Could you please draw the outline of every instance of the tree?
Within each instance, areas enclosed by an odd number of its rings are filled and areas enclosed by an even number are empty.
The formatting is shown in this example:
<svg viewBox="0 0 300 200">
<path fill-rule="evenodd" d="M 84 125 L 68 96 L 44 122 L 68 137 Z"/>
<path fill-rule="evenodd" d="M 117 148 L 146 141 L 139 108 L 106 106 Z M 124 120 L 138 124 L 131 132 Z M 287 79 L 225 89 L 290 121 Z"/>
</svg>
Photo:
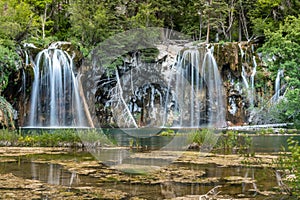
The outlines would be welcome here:
<svg viewBox="0 0 300 200">
<path fill-rule="evenodd" d="M 225 24 L 224 26 L 228 13 L 228 6 L 224 1 L 220 0 L 208 0 L 205 4 L 205 5 L 203 13 L 205 14 L 206 18 L 207 26 L 207 30 L 206 43 L 209 43 L 210 39 L 210 29 L 212 28 L 216 30 L 217 34 L 218 34 L 219 30 L 222 25 L 225 27 Z"/>
<path fill-rule="evenodd" d="M 293 16 L 297 17 L 299 13 L 300 6 L 300 2 L 299 1 L 291 0 L 257 0 L 249 11 L 249 17 L 251 21 L 251 29 L 253 30 L 253 34 L 256 36 L 260 36 L 264 35 L 264 30 L 269 30 L 276 31 L 279 27 L 280 24 L 283 23 L 285 18 L 289 16 Z"/>
<path fill-rule="evenodd" d="M 101 0 L 96 1 L 80 0 L 73 0 L 70 5 L 69 9 L 70 15 L 70 21 L 72 25 L 71 29 L 72 35 L 80 39 L 80 42 L 87 46 L 94 45 L 108 37 L 110 31 L 109 26 L 109 17 L 108 12 L 106 8 Z"/>
<path fill-rule="evenodd" d="M 20 65 L 20 58 L 16 52 L 15 53 L 15 49 L 11 49 L 1 43 L 1 40 L 0 43 L 0 94 L 1 96 L 1 92 L 7 87 L 9 80 L 9 78 L 10 74 L 16 71 Z"/>
<path fill-rule="evenodd" d="M 138 10 L 135 16 L 131 17 L 130 22 L 131 20 L 132 26 L 132 28 L 136 28 L 155 27 L 160 27 L 163 25 L 163 21 L 162 20 L 157 18 L 156 15 L 157 10 L 158 12 L 158 8 L 156 7 L 152 7 L 152 4 L 150 3 L 142 3 L 138 5 Z"/>
<path fill-rule="evenodd" d="M 69 33 L 70 21 L 69 12 L 68 14 L 69 1 L 63 0 L 23 0 L 31 6 L 34 13 L 34 17 L 37 24 L 36 34 L 37 38 L 42 37 L 43 40 L 47 37 L 56 35 L 59 40 L 66 40 L 68 33 Z"/>
<path fill-rule="evenodd" d="M 280 102 L 277 108 L 279 112 L 278 116 L 280 120 L 287 122 L 293 121 L 296 125 L 300 126 L 300 110 L 299 106 L 300 102 L 300 65 L 299 67 L 300 59 L 300 16 L 297 18 L 293 16 L 290 16 L 285 19 L 284 24 L 280 25 L 279 29 L 276 31 L 267 30 L 265 33 L 267 38 L 267 42 L 263 45 L 262 50 L 265 59 L 264 60 L 269 67 L 270 71 L 272 71 L 275 78 L 275 73 L 280 69 L 284 70 L 285 80 L 288 84 L 288 88 L 286 94 L 285 99 Z"/>
<path fill-rule="evenodd" d="M 13 39 L 19 41 L 23 39 L 31 32 L 34 27 L 35 23 L 33 18 L 34 14 L 31 10 L 31 9 L 30 5 L 25 2 L 20 2 L 16 0 L 0 0 L 0 38 L 7 39 Z"/>
</svg>

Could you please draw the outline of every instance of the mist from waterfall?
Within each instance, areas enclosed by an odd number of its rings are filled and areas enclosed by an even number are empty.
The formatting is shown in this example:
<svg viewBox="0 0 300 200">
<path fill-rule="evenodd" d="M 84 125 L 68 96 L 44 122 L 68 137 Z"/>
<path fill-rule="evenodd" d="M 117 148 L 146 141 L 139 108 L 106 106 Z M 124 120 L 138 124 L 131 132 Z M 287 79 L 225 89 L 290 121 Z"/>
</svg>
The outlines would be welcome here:
<svg viewBox="0 0 300 200">
<path fill-rule="evenodd" d="M 38 53 L 33 64 L 34 78 L 31 94 L 31 103 L 29 117 L 29 127 L 74 127 L 79 127 L 86 126 L 86 122 L 82 104 L 79 93 L 78 86 L 78 82 L 73 71 L 74 64 L 70 55 L 66 52 L 62 50 L 51 47 Z"/>
</svg>

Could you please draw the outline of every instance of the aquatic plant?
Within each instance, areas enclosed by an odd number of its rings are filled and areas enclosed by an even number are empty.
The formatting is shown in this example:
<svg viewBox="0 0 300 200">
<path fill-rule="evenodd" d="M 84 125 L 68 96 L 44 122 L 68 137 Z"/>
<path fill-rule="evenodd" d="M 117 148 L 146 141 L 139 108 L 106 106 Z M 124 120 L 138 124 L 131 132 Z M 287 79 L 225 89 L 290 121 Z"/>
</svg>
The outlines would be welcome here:
<svg viewBox="0 0 300 200">
<path fill-rule="evenodd" d="M 91 145 L 94 146 L 113 145 L 113 141 L 110 140 L 104 133 L 94 130 L 74 130 L 68 129 L 49 131 L 29 131 L 26 133 L 20 133 L 16 131 L 11 131 L 6 129 L 0 130 L 0 141 L 2 141 L 2 145 L 8 145 L 25 146 L 54 147 L 86 147 Z"/>
<path fill-rule="evenodd" d="M 161 136 L 174 136 L 175 135 L 175 131 L 171 129 L 167 129 L 163 131 L 158 135 Z"/>
<path fill-rule="evenodd" d="M 0 141 L 12 143 L 18 140 L 19 135 L 17 131 L 13 130 L 5 129 L 0 129 Z M 3 143 L 2 145 L 4 145 Z"/>
<path fill-rule="evenodd" d="M 198 130 L 191 133 L 190 132 L 189 141 L 192 144 L 197 145 L 202 148 L 207 148 L 209 145 L 213 151 L 221 151 L 224 153 L 248 153 L 252 143 L 252 138 L 245 134 L 240 134 L 236 131 L 226 131 L 224 134 L 220 135 L 214 131 L 209 129 L 201 129 L 203 130 Z M 254 153 L 250 154 L 253 155 Z"/>
<path fill-rule="evenodd" d="M 222 149 L 224 150 L 222 151 L 229 153 L 229 152 L 234 153 L 238 152 L 239 153 L 245 153 L 245 151 L 249 150 L 251 146 L 252 142 L 252 140 L 249 136 L 245 134 L 241 134 L 236 131 L 233 131 L 229 130 L 231 131 L 226 131 L 219 140 L 217 146 Z"/>
<path fill-rule="evenodd" d="M 206 149 L 210 149 L 211 150 L 215 145 L 218 139 L 218 136 L 213 130 L 209 129 L 200 129 L 202 130 L 197 130 L 193 132 L 190 133 L 189 137 L 189 141 L 190 143 L 198 145 L 202 150 Z"/>
</svg>

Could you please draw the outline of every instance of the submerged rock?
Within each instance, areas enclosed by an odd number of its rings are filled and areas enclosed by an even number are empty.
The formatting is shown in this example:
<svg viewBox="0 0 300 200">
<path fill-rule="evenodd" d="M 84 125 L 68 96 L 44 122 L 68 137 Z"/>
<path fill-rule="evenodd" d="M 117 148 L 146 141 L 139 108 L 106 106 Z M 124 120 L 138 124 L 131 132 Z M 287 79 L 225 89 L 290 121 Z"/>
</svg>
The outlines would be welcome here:
<svg viewBox="0 0 300 200">
<path fill-rule="evenodd" d="M 127 193 L 112 189 L 103 189 L 99 187 L 74 187 L 70 188 L 65 186 L 48 184 L 36 180 L 32 180 L 20 178 L 12 174 L 2 174 L 0 177 L 0 199 L 21 199 L 25 200 L 30 199 L 71 199 L 69 200 L 78 199 L 123 199 L 129 196 Z"/>
</svg>

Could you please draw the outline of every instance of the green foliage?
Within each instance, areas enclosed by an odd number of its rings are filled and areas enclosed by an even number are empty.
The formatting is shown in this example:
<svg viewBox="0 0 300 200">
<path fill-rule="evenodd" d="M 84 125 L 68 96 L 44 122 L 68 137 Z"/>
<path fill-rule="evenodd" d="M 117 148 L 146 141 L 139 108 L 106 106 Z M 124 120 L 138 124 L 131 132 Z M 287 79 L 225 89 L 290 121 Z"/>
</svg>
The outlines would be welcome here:
<svg viewBox="0 0 300 200">
<path fill-rule="evenodd" d="M 292 137 L 288 139 L 288 151 L 291 153 L 286 153 L 280 156 L 276 162 L 278 170 L 282 170 L 286 173 L 284 175 L 285 177 L 285 181 L 291 189 L 293 191 L 291 191 L 294 196 L 300 197 L 300 149 L 299 142 L 295 140 Z"/>
<path fill-rule="evenodd" d="M 203 130 L 198 130 L 191 133 L 189 139 L 189 143 L 194 143 L 200 146 L 201 149 L 208 149 L 216 151 L 220 151 L 224 153 L 247 153 L 250 148 L 252 144 L 252 139 L 248 136 L 244 134 L 240 134 L 236 131 L 228 131 L 224 134 L 220 136 L 220 135 L 209 129 L 201 129 Z"/>
<path fill-rule="evenodd" d="M 159 53 L 159 50 L 156 48 L 148 48 L 146 49 L 142 49 L 141 52 L 141 60 L 144 62 L 148 63 L 155 62 L 157 57 Z"/>
<path fill-rule="evenodd" d="M 283 20 L 281 18 L 283 17 L 280 12 L 280 4 L 281 0 L 258 0 L 255 4 L 255 9 L 250 10 L 250 17 L 253 27 L 253 31 L 255 35 L 263 35 L 265 30 L 271 30 L 273 31 L 277 29 L 279 25 L 279 20 Z"/>
<path fill-rule="evenodd" d="M 249 10 L 249 16 L 252 26 L 253 35 L 260 36 L 260 35 L 264 35 L 264 31 L 269 30 L 272 32 L 278 30 L 278 29 L 283 21 L 290 16 L 294 16 L 296 17 L 299 13 L 300 4 L 299 1 L 272 0 L 257 0 L 259 1 L 255 1 L 252 5 L 252 9 Z"/>
<path fill-rule="evenodd" d="M 255 133 L 257 134 L 264 135 L 273 134 L 274 132 L 275 131 L 271 128 L 267 128 L 269 129 L 262 129 Z"/>
<path fill-rule="evenodd" d="M 18 140 L 19 136 L 20 135 L 16 132 L 18 131 L 6 129 L 0 129 L 0 141 L 7 141 L 12 143 Z"/>
<path fill-rule="evenodd" d="M 280 101 L 278 105 L 276 105 L 274 109 L 273 114 L 276 118 L 278 120 L 281 122 L 293 122 L 295 127 L 298 128 L 300 128 L 300 111 L 299 107 L 300 97 L 300 88 L 295 88 L 297 89 L 289 90 L 287 93 L 284 99 Z"/>
<path fill-rule="evenodd" d="M 264 59 L 265 63 L 269 66 L 269 70 L 273 72 L 273 77 L 277 77 L 275 75 L 279 69 L 284 69 L 285 80 L 288 85 L 288 89 L 285 96 L 285 99 L 280 102 L 276 108 L 277 110 L 277 116 L 280 121 L 285 122 L 294 122 L 298 127 L 300 124 L 300 110 L 299 106 L 300 102 L 300 65 L 299 67 L 300 59 L 300 15 L 298 18 L 291 16 L 286 18 L 284 24 L 280 25 L 279 30 L 275 31 L 266 31 L 267 41 L 261 49 L 264 55 Z"/>
<path fill-rule="evenodd" d="M 87 0 L 83 1 L 75 0 L 70 4 L 69 11 L 71 15 L 70 18 L 70 23 L 72 24 L 71 31 L 74 36 L 80 38 L 81 42 L 85 45 L 95 45 L 102 41 L 110 35 L 109 22 L 109 15 L 107 9 L 101 1 L 93 1 L 93 3 Z"/>
<path fill-rule="evenodd" d="M 290 183 L 293 189 L 293 191 L 299 198 L 300 196 L 300 149 L 299 142 L 291 139 L 288 140 L 289 146 L 289 150 L 292 153 L 289 161 L 290 161 L 288 166 L 289 166 L 290 171 L 295 174 L 295 179 L 290 181 Z"/>
<path fill-rule="evenodd" d="M 167 129 L 163 131 L 158 135 L 161 136 L 174 136 L 175 135 L 175 131 L 171 129 Z"/>
<path fill-rule="evenodd" d="M 20 64 L 20 58 L 16 52 L 15 53 L 14 49 L 11 49 L 1 44 L 1 42 L 5 41 L 0 39 L 0 93 L 7 87 L 9 76 L 11 73 L 17 70 Z M 9 40 L 4 40 L 7 41 Z"/>
<path fill-rule="evenodd" d="M 95 130 L 66 130 L 44 131 L 40 132 L 34 131 L 30 131 L 25 134 L 20 134 L 16 131 L 10 131 L 6 129 L 2 129 L 4 130 L 0 130 L 0 141 L 9 142 L 17 146 L 29 146 L 52 147 L 59 147 L 63 146 L 72 147 L 78 147 L 88 145 L 95 145 L 95 143 L 102 145 L 108 146 L 112 144 L 111 140 L 104 134 Z"/>
<path fill-rule="evenodd" d="M 161 27 L 163 23 L 163 21 L 162 20 L 157 18 L 155 15 L 158 10 L 158 7 L 152 7 L 151 3 L 140 3 L 138 7 L 138 11 L 135 16 L 132 16 L 130 20 L 131 27 L 134 28 L 156 27 Z"/>
<path fill-rule="evenodd" d="M 252 139 L 248 136 L 244 134 L 240 134 L 236 131 L 228 131 L 224 134 L 219 137 L 219 135 L 208 129 L 202 129 L 204 130 L 193 132 L 195 133 L 191 134 L 190 141 L 199 145 L 210 145 L 212 146 L 214 151 L 221 151 L 224 153 L 235 153 L 237 152 L 242 153 L 246 153 L 244 152 L 250 149 L 252 143 Z"/>
<path fill-rule="evenodd" d="M 245 151 L 249 150 L 251 146 L 252 142 L 252 139 L 248 136 L 245 134 L 240 134 L 236 131 L 227 131 L 219 140 L 217 146 L 217 147 L 223 149 L 225 153 L 226 152 L 235 153 L 233 152 L 245 153 Z"/>
<path fill-rule="evenodd" d="M 245 134 L 240 134 L 236 131 L 227 131 L 225 134 L 221 135 L 221 136 L 212 130 L 208 129 L 201 129 L 203 130 L 198 130 L 190 134 L 189 141 L 191 143 L 197 144 L 200 148 L 202 150 L 207 150 L 207 149 L 219 152 L 228 153 L 234 153 L 249 154 L 249 151 L 252 144 L 252 138 Z"/>
<path fill-rule="evenodd" d="M 240 24 L 242 14 L 244 15 L 246 28 L 254 35 L 262 35 L 268 29 L 274 32 L 288 15 L 297 16 L 299 13 L 300 4 L 298 1 L 270 0 L 224 1 L 226 0 L 164 0 L 142 1 L 97 0 L 92 1 L 84 0 L 72 0 L 68 1 L 60 0 L 0 0 L 0 11 L 0 38 L 16 39 L 20 41 L 29 37 L 36 37 L 41 38 L 54 36 L 60 40 L 64 40 L 68 41 L 74 37 L 82 43 L 85 47 L 91 48 L 111 35 L 134 28 L 155 27 L 167 27 L 190 35 L 195 39 L 199 40 L 200 36 L 204 37 L 209 27 L 212 36 L 218 33 L 221 40 L 237 40 L 238 31 Z"/>
<path fill-rule="evenodd" d="M 0 38 L 11 39 L 21 40 L 26 34 L 30 32 L 34 25 L 33 13 L 30 5 L 23 1 L 11 0 L 0 0 Z"/>
<path fill-rule="evenodd" d="M 49 45 L 50 44 L 54 41 L 58 41 L 58 38 L 55 36 L 50 36 L 43 38 L 35 37 L 31 37 L 23 41 L 23 43 L 31 43 L 35 45 L 37 47 L 43 49 L 43 48 L 47 48 Z"/>
<path fill-rule="evenodd" d="M 214 36 L 216 32 L 221 32 L 224 27 L 224 29 L 228 28 L 228 23 L 227 25 L 226 19 L 228 18 L 229 12 L 231 6 L 227 2 L 220 0 L 215 0 L 210 3 L 205 0 L 199 1 L 187 1 L 189 2 L 182 1 L 182 9 L 180 12 L 184 13 L 179 17 L 182 19 L 178 19 L 178 23 L 181 29 L 181 31 L 187 34 L 199 39 L 200 35 L 200 31 L 202 31 L 201 35 L 204 36 L 204 32 L 206 35 L 208 26 L 209 26 Z M 200 23 L 202 28 L 204 30 L 200 30 Z"/>
<path fill-rule="evenodd" d="M 189 139 L 190 143 L 194 143 L 202 147 L 200 148 L 202 149 L 209 149 L 213 148 L 216 143 L 218 139 L 218 135 L 212 130 L 208 129 L 200 129 L 202 130 L 197 130 L 191 133 L 189 137 Z"/>
</svg>

